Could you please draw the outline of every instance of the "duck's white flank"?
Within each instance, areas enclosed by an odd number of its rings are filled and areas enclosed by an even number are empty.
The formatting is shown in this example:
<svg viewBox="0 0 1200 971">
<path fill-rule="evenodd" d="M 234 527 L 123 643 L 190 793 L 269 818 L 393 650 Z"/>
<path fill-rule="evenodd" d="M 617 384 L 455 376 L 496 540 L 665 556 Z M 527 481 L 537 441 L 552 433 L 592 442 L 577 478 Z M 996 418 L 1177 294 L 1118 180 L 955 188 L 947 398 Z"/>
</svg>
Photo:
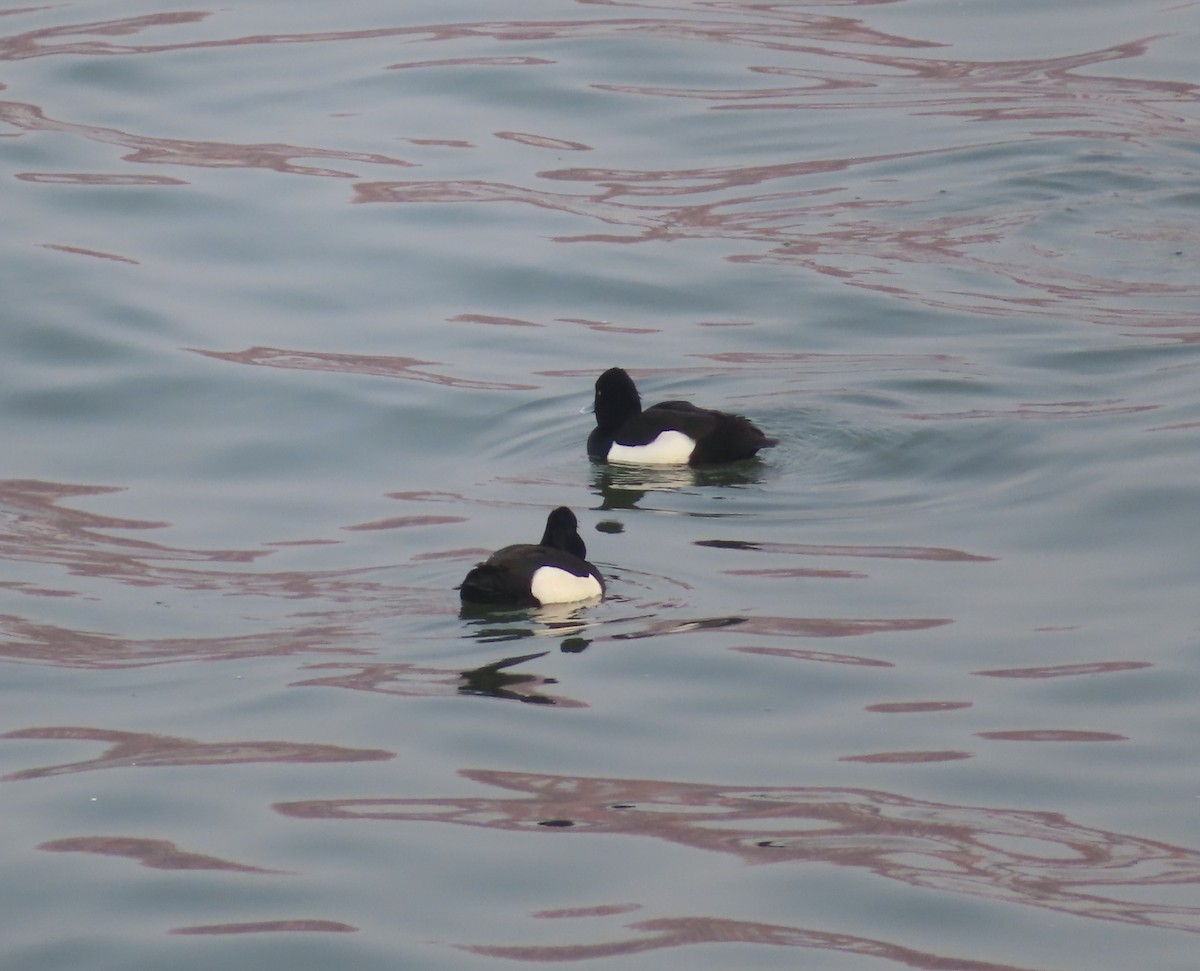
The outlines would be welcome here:
<svg viewBox="0 0 1200 971">
<path fill-rule="evenodd" d="M 668 430 L 662 432 L 652 441 L 644 445 L 636 446 L 628 446 L 613 442 L 606 459 L 611 462 L 645 465 L 673 465 L 686 464 L 695 448 L 696 443 L 684 433 L 676 430 Z"/>
<path fill-rule="evenodd" d="M 533 574 L 531 584 L 531 595 L 541 604 L 574 602 L 598 597 L 603 593 L 599 580 L 589 574 L 581 577 L 556 567 L 542 565 Z"/>
</svg>

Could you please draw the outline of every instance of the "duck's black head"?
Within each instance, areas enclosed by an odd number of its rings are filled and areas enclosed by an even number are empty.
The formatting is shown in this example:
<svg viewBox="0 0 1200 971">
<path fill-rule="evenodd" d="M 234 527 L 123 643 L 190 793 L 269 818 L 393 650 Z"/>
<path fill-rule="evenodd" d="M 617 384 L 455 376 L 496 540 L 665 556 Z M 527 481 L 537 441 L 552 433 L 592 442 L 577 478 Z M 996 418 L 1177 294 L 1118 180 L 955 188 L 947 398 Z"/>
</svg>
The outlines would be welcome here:
<svg viewBox="0 0 1200 971">
<path fill-rule="evenodd" d="M 597 380 L 595 385 L 594 410 L 598 428 L 605 434 L 612 434 L 627 421 L 641 412 L 641 399 L 633 381 L 623 368 L 615 367 L 604 372 Z"/>
<path fill-rule="evenodd" d="M 578 524 L 575 515 L 566 507 L 558 507 L 549 514 L 545 530 L 540 545 L 567 552 L 582 560 L 586 559 L 586 545 L 578 533 Z"/>
</svg>

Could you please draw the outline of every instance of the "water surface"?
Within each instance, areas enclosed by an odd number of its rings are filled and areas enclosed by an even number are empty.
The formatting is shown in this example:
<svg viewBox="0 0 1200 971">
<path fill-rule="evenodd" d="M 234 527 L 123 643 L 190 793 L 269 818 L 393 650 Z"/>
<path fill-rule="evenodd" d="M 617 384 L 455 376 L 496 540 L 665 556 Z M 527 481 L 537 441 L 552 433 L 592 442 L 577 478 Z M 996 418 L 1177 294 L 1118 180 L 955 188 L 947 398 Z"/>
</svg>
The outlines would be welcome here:
<svg viewBox="0 0 1200 971">
<path fill-rule="evenodd" d="M 0 9 L 0 177 L 4 182 L 0 517 L 0 791 L 9 828 L 0 898 L 7 968 L 488 968 L 541 963 L 619 968 L 730 968 L 1192 969 L 1199 920 L 1197 443 L 1200 436 L 1200 101 L 1194 4 L 1081 4 L 613 2 L 532 3 L 188 5 L 68 4 Z M 584 453 L 592 381 L 614 363 L 630 369 L 648 399 L 683 398 L 748 414 L 781 443 L 758 460 L 716 471 L 651 471 L 590 465 Z M 610 593 L 600 605 L 484 616 L 461 614 L 454 585 L 487 550 L 538 537 L 549 508 L 573 507 Z"/>
</svg>

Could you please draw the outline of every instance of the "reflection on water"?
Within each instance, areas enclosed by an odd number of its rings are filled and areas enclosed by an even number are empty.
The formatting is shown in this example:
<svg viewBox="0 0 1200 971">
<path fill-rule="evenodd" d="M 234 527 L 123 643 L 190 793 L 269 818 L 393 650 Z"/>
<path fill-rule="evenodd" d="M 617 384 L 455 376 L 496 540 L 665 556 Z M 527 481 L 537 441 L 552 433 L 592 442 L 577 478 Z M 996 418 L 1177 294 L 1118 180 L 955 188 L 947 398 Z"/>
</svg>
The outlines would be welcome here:
<svg viewBox="0 0 1200 971">
<path fill-rule="evenodd" d="M 729 787 L 650 780 L 575 777 L 475 769 L 460 773 L 475 782 L 520 794 L 485 798 L 320 800 L 278 803 L 277 811 L 296 818 L 441 822 L 496 830 L 656 838 L 703 851 L 737 855 L 747 863 L 783 865 L 810 863 L 865 869 L 891 880 L 954 894 L 967 894 L 1100 920 L 1200 932 L 1200 908 L 1148 901 L 1150 889 L 1200 883 L 1200 851 L 1079 825 L 1059 813 L 957 805 L 913 799 L 894 793 L 858 789 Z"/>
<path fill-rule="evenodd" d="M 929 560 L 945 562 L 989 562 L 994 558 L 953 549 L 939 548 L 904 547 L 837 546 L 756 541 L 721 540 L 697 540 L 693 545 L 721 549 L 734 549 L 777 554 L 811 556 L 862 557 L 880 559 Z"/>
<path fill-rule="evenodd" d="M 807 948 L 888 960 L 907 967 L 942 971 L 1032 971 L 1015 965 L 979 961 L 922 951 L 878 939 L 797 927 L 703 916 L 643 920 L 627 924 L 614 933 L 634 930 L 635 936 L 601 943 L 534 946 L 530 945 L 459 945 L 463 950 L 478 954 L 520 961 L 539 962 L 585 960 L 648 952 L 660 949 L 719 943 L 734 943 Z"/>
<path fill-rule="evenodd" d="M 204 743 L 184 738 L 83 727 L 45 727 L 19 729 L 0 734 L 0 739 L 17 740 L 76 740 L 104 742 L 110 744 L 104 754 L 90 760 L 22 770 L 0 777 L 0 781 L 26 780 L 109 768 L 214 765 L 227 765 L 267 762 L 309 763 L 379 761 L 395 758 L 394 752 L 375 749 L 353 749 L 330 745 L 275 741 L 259 741 Z"/>
<path fill-rule="evenodd" d="M 687 466 L 647 467 L 592 463 L 592 489 L 601 499 L 600 509 L 604 511 L 634 509 L 650 493 L 676 491 L 709 487 L 738 487 L 760 482 L 763 476 L 763 462 L 759 459 L 751 459 L 723 466 L 694 468 Z M 721 513 L 704 513 L 692 512 L 688 515 L 703 518 L 722 517 L 743 515 L 734 508 Z"/>
<path fill-rule="evenodd" d="M 144 867 L 166 870 L 214 870 L 267 875 L 281 875 L 284 871 L 262 868 L 183 850 L 171 841 L 137 838 L 109 836 L 93 836 L 59 839 L 39 844 L 38 849 L 54 852 L 82 852 L 133 859 Z"/>
<path fill-rule="evenodd" d="M 1128 741 L 1127 736 L 1114 733 L 1081 730 L 1039 729 L 1035 730 L 1026 729 L 1022 730 L 1011 730 L 980 732 L 978 736 L 988 740 L 1031 742 L 1084 742 L 1107 741 Z"/>
<path fill-rule="evenodd" d="M 0 657 L 62 667 L 106 669 L 197 660 L 230 661 L 246 658 L 283 657 L 301 654 L 364 654 L 365 650 L 352 646 L 359 634 L 353 627 L 333 624 L 294 626 L 281 630 L 242 636 L 218 637 L 135 639 L 36 623 L 16 616 L 0 614 Z"/>
<path fill-rule="evenodd" d="M 338 672 L 293 682 L 292 687 L 336 687 L 402 697 L 444 697 L 466 695 L 569 708 L 586 707 L 585 703 L 544 689 L 557 683 L 554 679 L 529 672 L 511 672 L 509 668 L 545 656 L 543 651 L 503 659 L 468 670 L 423 666 L 407 663 L 376 663 L 348 664 L 331 662 L 306 665 L 303 670 Z"/>
<path fill-rule="evenodd" d="M 115 518 L 68 507 L 64 501 L 121 491 L 114 487 L 12 479 L 0 481 L 0 556 L 5 562 L 51 566 L 65 573 L 59 585 L 17 580 L 0 580 L 0 587 L 41 601 L 63 598 L 96 600 L 92 580 L 143 590 L 248 597 L 297 603 L 288 624 L 256 633 L 191 637 L 136 637 L 116 632 L 74 628 L 13 613 L 0 613 L 0 657 L 55 666 L 104 669 L 194 660 L 228 661 L 241 658 L 313 654 L 363 654 L 361 627 L 366 604 L 376 611 L 424 613 L 444 610 L 442 592 L 416 586 L 402 589 L 384 581 L 379 570 L 360 568 L 336 571 L 272 571 L 253 568 L 289 544 L 249 549 L 185 549 L 122 534 L 167 528 L 169 522 Z M 378 524 L 354 524 L 346 528 L 363 531 Z M 404 525 L 429 525 L 428 517 Z M 459 520 L 438 516 L 437 523 Z"/>
<path fill-rule="evenodd" d="M 905 764 L 925 764 L 958 761 L 973 758 L 973 753 L 960 750 L 920 750 L 916 751 L 892 751 L 840 757 L 839 761 L 851 763 L 882 765 Z"/>
<path fill-rule="evenodd" d="M 888 668 L 895 667 L 894 663 L 882 659 L 858 655 L 793 648 L 777 648 L 761 646 L 738 646 L 731 649 L 744 653 L 784 659 L 858 666 Z M 852 633 L 848 629 L 845 633 Z"/>
<path fill-rule="evenodd" d="M 413 164 L 390 156 L 348 152 L 282 144 L 234 144 L 217 142 L 183 141 L 140 136 L 115 129 L 47 117 L 39 106 L 18 102 L 0 102 L 0 121 L 26 132 L 54 132 L 73 135 L 92 141 L 133 149 L 122 161 L 157 165 L 248 168 L 266 168 L 282 173 L 313 176 L 352 178 L 354 173 L 346 170 L 297 164 L 297 158 L 316 158 L 404 167 Z M 163 186 L 185 185 L 184 180 L 147 176 L 132 184 L 128 176 L 99 173 L 48 173 L 26 172 L 17 174 L 24 181 L 35 183 L 117 186 L 136 184 Z"/>
<path fill-rule="evenodd" d="M 751 634 L 770 637 L 837 637 L 858 636 L 875 633 L 893 633 L 926 630 L 953 623 L 949 618 L 907 618 L 851 619 L 756 616 L 748 617 L 735 616 L 651 622 L 638 631 L 613 635 L 614 640 L 627 640 L 658 636 L 720 630 L 736 626 L 739 634 Z M 747 653 L 757 653 L 791 657 L 804 657 L 807 653 L 799 650 L 756 647 L 737 648 Z"/>
<path fill-rule="evenodd" d="M 546 652 L 539 652 L 505 659 L 462 672 L 463 683 L 460 689 L 464 694 L 521 701 L 540 704 L 555 704 L 554 700 L 528 690 L 529 685 L 544 683 L 537 675 L 511 672 L 506 669 L 521 663 L 545 656 Z"/>
<path fill-rule="evenodd" d="M 476 390 L 537 390 L 537 385 L 462 379 L 432 370 L 433 367 L 444 366 L 443 362 L 437 362 L 397 356 L 376 356 L 304 351 L 265 347 L 252 347 L 239 351 L 222 351 L 190 349 L 193 353 L 233 363 L 296 370 L 310 370 L 401 378 L 452 387 Z"/>
<path fill-rule="evenodd" d="M 0 555 L 6 560 L 63 566 L 70 575 L 111 580 L 137 587 L 172 587 L 182 590 L 213 590 L 230 594 L 266 596 L 299 600 L 315 597 L 362 596 L 381 591 L 383 585 L 366 579 L 369 570 L 320 573 L 235 571 L 203 568 L 235 564 L 252 564 L 272 555 L 272 549 L 181 549 L 112 533 L 118 531 L 164 529 L 170 523 L 112 518 L 63 506 L 63 500 L 122 491 L 118 487 L 79 485 L 29 480 L 0 480 Z M 75 596 L 74 591 L 20 586 L 22 592 L 51 596 Z M 200 564 L 196 568 L 175 564 Z"/>
<path fill-rule="evenodd" d="M 597 624 L 588 617 L 588 612 L 598 601 L 554 603 L 525 608 L 469 603 L 463 603 L 458 615 L 465 623 L 465 635 L 484 644 L 530 637 L 576 637 Z"/>
<path fill-rule="evenodd" d="M 1105 673 L 1116 673 L 1153 667 L 1153 662 L 1123 660 L 1073 664 L 982 671 L 974 672 L 981 676 L 1004 678 L 1035 679 L 1042 679 L 1064 677 L 1087 676 Z"/>
<path fill-rule="evenodd" d="M 129 149 L 127 165 L 262 168 L 288 174 L 354 179 L 353 200 L 365 203 L 484 203 L 535 207 L 573 215 L 603 228 L 557 236 L 558 241 L 621 244 L 719 238 L 753 245 L 728 259 L 788 266 L 926 305 L 953 306 L 978 314 L 1057 314 L 1069 303 L 1088 320 L 1162 327 L 1189 326 L 1183 307 L 1151 315 L 1129 310 L 1127 298 L 1148 293 L 1194 301 L 1200 291 L 1194 282 L 1144 281 L 1134 263 L 1115 276 L 1096 272 L 1070 248 L 1041 245 L 1021 238 L 1027 230 L 1071 216 L 1069 207 L 1045 204 L 1045 192 L 1101 199 L 1081 187 L 1121 172 L 1145 198 L 1173 190 L 1178 180 L 1153 175 L 1129 150 L 1143 140 L 1172 155 L 1171 140 L 1186 146 L 1194 131 L 1188 112 L 1200 98 L 1200 84 L 1102 73 L 1102 65 L 1145 58 L 1161 37 L 1145 37 L 1049 57 L 988 61 L 948 58 L 942 42 L 875 29 L 864 19 L 768 5 L 667 9 L 604 3 L 639 16 L 586 19 L 596 4 L 587 3 L 572 19 L 389 26 L 366 29 L 222 36 L 222 15 L 197 12 L 166 13 L 30 30 L 0 39 L 0 59 L 160 55 L 170 52 L 366 42 L 392 38 L 410 45 L 470 44 L 470 54 L 375 63 L 374 70 L 541 69 L 560 63 L 560 42 L 645 37 L 755 51 L 735 85 L 679 86 L 592 80 L 590 91 L 659 104 L 679 99 L 725 113 L 768 112 L 808 120 L 826 112 L 961 119 L 989 126 L 987 133 L 957 128 L 903 151 L 873 152 L 731 166 L 641 168 L 577 167 L 538 171 L 524 184 L 476 178 L 361 181 L 362 166 L 408 167 L 419 163 L 388 154 L 311 146 L 159 138 L 48 116 L 35 103 L 0 102 L 0 119 L 21 133 L 55 132 Z M 1094 146 L 1075 161 L 1047 166 L 1035 153 L 1021 175 L 1000 167 L 993 176 L 1006 198 L 949 209 L 921 185 L 914 191 L 873 179 L 870 194 L 846 188 L 881 166 L 954 167 L 962 156 L 1027 150 L 1028 144 L 1069 139 Z M 1196 244 L 1197 232 L 1182 219 L 1167 223 L 1143 219 L 1131 225 L 1098 228 L 1094 235 Z M 897 263 L 953 268 L 976 282 L 925 290 L 901 280 Z M 595 146 L 541 132 L 501 130 L 491 138 L 556 153 L 592 150 Z M 103 183 L 128 173 L 22 172 L 28 181 Z M 408 139 L 413 148 L 435 145 L 469 151 L 482 147 L 469 139 Z M 486 41 L 523 43 L 525 54 L 495 56 Z M 206 20 L 206 38 L 191 39 L 188 29 Z M 129 41 L 144 33 L 170 37 L 158 43 Z M 1185 149 L 1173 152 L 1181 172 L 1189 166 Z M 300 163 L 307 158 L 340 163 L 337 168 Z M 552 191 L 544 184 L 580 186 L 577 191 Z"/>
<path fill-rule="evenodd" d="M 909 702 L 879 703 L 866 706 L 864 710 L 884 714 L 901 714 L 946 711 L 972 707 L 972 702 L 956 701 L 930 701 L 928 702 Z"/>
</svg>

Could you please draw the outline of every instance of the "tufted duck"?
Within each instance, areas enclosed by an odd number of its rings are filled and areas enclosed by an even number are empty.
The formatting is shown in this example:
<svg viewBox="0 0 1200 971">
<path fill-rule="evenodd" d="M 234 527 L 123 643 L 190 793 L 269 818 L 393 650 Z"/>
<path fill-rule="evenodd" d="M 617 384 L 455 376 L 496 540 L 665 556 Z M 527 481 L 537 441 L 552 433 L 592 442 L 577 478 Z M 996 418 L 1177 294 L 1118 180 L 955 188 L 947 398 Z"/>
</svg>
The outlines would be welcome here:
<svg viewBox="0 0 1200 971">
<path fill-rule="evenodd" d="M 752 457 L 758 450 L 777 444 L 745 417 L 701 408 L 684 401 L 665 401 L 643 410 L 635 384 L 623 369 L 614 367 L 603 373 L 596 381 L 594 407 L 597 425 L 588 438 L 588 453 L 592 458 L 612 462 L 649 465 L 686 465 L 697 466 L 729 462 Z"/>
<path fill-rule="evenodd" d="M 504 547 L 473 568 L 459 587 L 463 602 L 523 606 L 573 602 L 604 596 L 605 582 L 596 567 L 586 561 L 586 547 L 578 532 L 576 517 L 567 507 L 560 507 L 550 512 L 540 544 L 517 544 Z"/>
</svg>

